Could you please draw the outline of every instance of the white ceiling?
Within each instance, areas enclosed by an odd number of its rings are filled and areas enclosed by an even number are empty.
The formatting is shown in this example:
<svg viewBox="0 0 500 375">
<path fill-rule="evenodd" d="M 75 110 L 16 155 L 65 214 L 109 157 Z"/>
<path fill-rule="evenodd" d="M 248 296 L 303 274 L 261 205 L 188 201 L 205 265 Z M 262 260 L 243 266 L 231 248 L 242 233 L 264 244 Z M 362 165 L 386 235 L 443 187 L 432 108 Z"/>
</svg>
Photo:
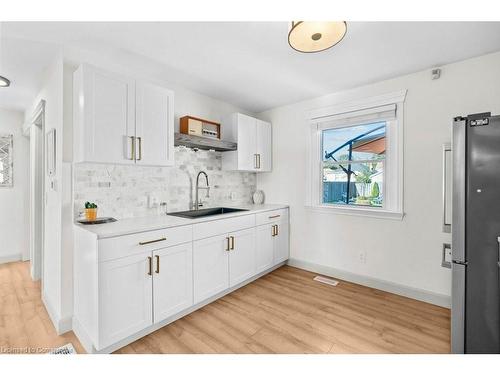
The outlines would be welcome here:
<svg viewBox="0 0 500 375">
<path fill-rule="evenodd" d="M 22 106 L 43 65 L 48 63 L 57 46 L 99 51 L 125 52 L 149 63 L 160 64 L 166 80 L 207 95 L 232 103 L 250 111 L 255 112 L 345 89 L 500 50 L 500 22 L 428 22 L 422 23 L 400 22 L 348 22 L 347 35 L 340 44 L 329 50 L 315 54 L 301 54 L 291 49 L 287 43 L 288 26 L 286 22 L 213 22 L 105 23 L 3 22 L 2 73 L 13 80 L 13 87 L 0 91 L 0 106 Z"/>
</svg>

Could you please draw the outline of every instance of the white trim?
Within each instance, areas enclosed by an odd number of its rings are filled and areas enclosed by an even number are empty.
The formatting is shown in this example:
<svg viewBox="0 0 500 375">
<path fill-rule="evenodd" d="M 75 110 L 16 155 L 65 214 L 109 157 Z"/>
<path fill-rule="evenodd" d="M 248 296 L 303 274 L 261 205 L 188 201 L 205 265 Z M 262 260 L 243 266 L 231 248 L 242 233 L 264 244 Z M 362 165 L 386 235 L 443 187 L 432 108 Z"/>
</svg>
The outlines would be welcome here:
<svg viewBox="0 0 500 375">
<path fill-rule="evenodd" d="M 20 254 L 8 254 L 10 255 L 6 255 L 0 256 L 0 264 L 14 262 L 22 260 L 22 255 Z"/>
<path fill-rule="evenodd" d="M 399 91 L 366 98 L 358 99 L 322 108 L 312 109 L 308 111 L 308 118 L 312 120 L 334 115 L 357 111 L 369 108 L 377 107 L 404 102 L 406 97 L 407 91 L 406 89 Z"/>
<path fill-rule="evenodd" d="M 397 212 L 381 209 L 383 208 L 374 208 L 353 206 L 349 207 L 320 205 L 322 206 L 305 206 L 306 210 L 317 213 L 326 214 L 336 214 L 345 215 L 362 216 L 376 218 L 386 219 L 397 220 L 401 221 L 404 216 L 404 212 Z"/>
<path fill-rule="evenodd" d="M 397 105 L 393 103 L 393 104 L 380 107 L 374 107 L 366 109 L 363 109 L 351 112 L 336 114 L 320 118 L 309 120 L 312 124 L 317 125 L 318 129 L 325 129 L 349 127 L 363 124 L 395 120 L 396 116 Z"/>
<path fill-rule="evenodd" d="M 56 312 L 56 311 L 45 293 L 44 294 L 42 290 L 42 294 L 41 298 L 54 327 L 58 335 L 71 331 L 72 327 L 72 317 L 67 317 L 61 318 Z"/>
<path fill-rule="evenodd" d="M 451 297 L 448 295 L 437 293 L 392 282 L 368 276 L 360 275 L 326 266 L 304 261 L 298 259 L 290 258 L 288 261 L 288 265 L 316 273 L 340 279 L 340 286 L 343 280 L 388 292 L 417 300 L 447 308 L 451 307 Z"/>
</svg>

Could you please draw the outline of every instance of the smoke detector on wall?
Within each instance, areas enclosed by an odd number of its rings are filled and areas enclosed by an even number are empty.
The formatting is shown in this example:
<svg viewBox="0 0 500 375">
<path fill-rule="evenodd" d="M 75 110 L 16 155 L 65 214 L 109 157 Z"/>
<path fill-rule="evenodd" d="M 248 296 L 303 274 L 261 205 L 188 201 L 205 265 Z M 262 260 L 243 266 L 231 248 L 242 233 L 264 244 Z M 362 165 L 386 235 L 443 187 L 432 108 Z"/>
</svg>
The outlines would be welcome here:
<svg viewBox="0 0 500 375">
<path fill-rule="evenodd" d="M 441 69 L 439 68 L 435 68 L 431 70 L 431 76 L 432 80 L 436 80 L 440 78 L 441 73 Z"/>
</svg>

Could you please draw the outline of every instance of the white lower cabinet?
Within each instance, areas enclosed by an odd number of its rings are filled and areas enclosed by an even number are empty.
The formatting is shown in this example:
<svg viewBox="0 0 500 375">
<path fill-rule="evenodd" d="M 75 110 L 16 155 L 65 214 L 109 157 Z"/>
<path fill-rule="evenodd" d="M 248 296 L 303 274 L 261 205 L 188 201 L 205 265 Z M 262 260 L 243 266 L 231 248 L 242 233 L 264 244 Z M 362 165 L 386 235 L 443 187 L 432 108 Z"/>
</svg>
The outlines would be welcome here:
<svg viewBox="0 0 500 375">
<path fill-rule="evenodd" d="M 228 252 L 228 241 L 227 236 L 222 235 L 194 241 L 193 245 L 193 263 L 194 285 L 194 303 L 197 303 L 218 293 L 229 287 Z"/>
<path fill-rule="evenodd" d="M 230 287 L 234 286 L 255 275 L 255 254 L 256 250 L 255 243 L 255 228 L 252 228 L 228 234 L 230 247 L 229 256 L 229 283 Z"/>
<path fill-rule="evenodd" d="M 288 259 L 289 255 L 289 236 L 288 221 L 282 220 L 269 224 L 261 225 L 256 228 L 256 271 L 257 273 L 276 265 Z"/>
<path fill-rule="evenodd" d="M 149 273 L 149 257 L 145 254 L 141 254 L 104 262 L 99 265 L 99 326 L 99 348 L 103 348 L 129 336 L 151 325 L 152 321 L 152 281 Z"/>
<path fill-rule="evenodd" d="M 193 305 L 193 285 L 192 242 L 171 247 L 153 251 L 153 293 L 154 323 L 159 322 Z"/>
<path fill-rule="evenodd" d="M 195 241 L 193 246 L 194 250 L 194 302 L 197 303 L 211 297 L 228 288 L 238 284 L 255 275 L 255 228 L 251 228 L 229 233 L 226 235 L 221 235 Z"/>
<path fill-rule="evenodd" d="M 267 224 L 256 227 L 256 273 L 260 272 L 273 266 L 274 252 L 274 245 L 273 228 L 271 224 Z"/>
<path fill-rule="evenodd" d="M 281 221 L 276 224 L 275 230 L 274 241 L 274 249 L 273 251 L 274 255 L 274 259 L 273 264 L 275 265 L 284 261 L 289 258 L 289 226 L 288 221 Z"/>
<path fill-rule="evenodd" d="M 187 225 L 100 239 L 91 231 L 75 225 L 74 258 L 74 330 L 87 351 L 111 351 L 152 330 L 155 324 L 166 323 L 177 315 L 189 312 L 197 305 L 250 279 L 256 275 L 271 269 L 288 258 L 288 208 Z"/>
</svg>

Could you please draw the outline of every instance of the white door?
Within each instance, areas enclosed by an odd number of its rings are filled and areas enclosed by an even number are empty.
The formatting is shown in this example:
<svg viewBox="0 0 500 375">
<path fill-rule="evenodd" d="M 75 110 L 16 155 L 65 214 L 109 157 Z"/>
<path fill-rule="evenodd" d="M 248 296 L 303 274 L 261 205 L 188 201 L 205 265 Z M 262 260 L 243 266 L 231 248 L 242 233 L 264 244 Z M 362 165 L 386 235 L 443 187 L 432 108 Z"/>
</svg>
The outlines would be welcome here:
<svg viewBox="0 0 500 375">
<path fill-rule="evenodd" d="M 261 272 L 273 266 L 274 250 L 274 245 L 273 228 L 271 224 L 259 226 L 256 229 L 256 273 Z"/>
<path fill-rule="evenodd" d="M 173 157 L 174 145 L 173 141 L 174 133 L 173 106 L 173 93 L 165 88 L 147 83 L 137 82 L 136 87 L 136 164 L 155 166 L 170 166 L 174 164 L 174 155 Z"/>
<path fill-rule="evenodd" d="M 194 304 L 200 302 L 228 288 L 229 287 L 228 262 L 229 251 L 227 237 L 228 236 L 222 235 L 194 241 L 193 246 L 193 264 L 194 286 Z"/>
<path fill-rule="evenodd" d="M 257 119 L 256 122 L 256 152 L 258 155 L 258 166 L 257 170 L 266 172 L 267 171 L 271 171 L 272 167 L 272 131 L 271 124 Z"/>
<path fill-rule="evenodd" d="M 85 135 L 86 161 L 91 161 L 126 164 L 134 162 L 132 151 L 132 144 L 135 133 L 135 80 L 112 73 L 100 70 L 89 66 L 85 66 L 84 73 L 84 100 L 82 104 L 85 109 L 84 121 Z"/>
<path fill-rule="evenodd" d="M 159 322 L 193 305 L 193 279 L 192 256 L 192 242 L 188 243 L 153 251 L 153 295 L 154 317 L 154 323 Z"/>
<path fill-rule="evenodd" d="M 248 229 L 230 233 L 229 235 L 230 241 L 229 266 L 229 283 L 231 287 L 255 275 L 255 228 Z"/>
<path fill-rule="evenodd" d="M 238 138 L 237 136 L 238 147 L 237 151 L 238 155 L 238 170 L 256 170 L 256 156 L 257 152 L 256 143 L 256 119 L 239 113 L 237 116 Z"/>
<path fill-rule="evenodd" d="M 276 232 L 277 233 L 274 237 L 274 263 L 275 265 L 288 259 L 289 257 L 289 233 L 288 222 L 279 222 L 274 225 L 277 225 Z"/>
<path fill-rule="evenodd" d="M 148 274 L 150 270 L 150 253 L 146 253 L 104 262 L 99 264 L 99 282 L 98 286 L 99 300 L 99 338 L 98 349 L 104 348 L 145 328 L 152 324 L 152 275 Z"/>
</svg>

